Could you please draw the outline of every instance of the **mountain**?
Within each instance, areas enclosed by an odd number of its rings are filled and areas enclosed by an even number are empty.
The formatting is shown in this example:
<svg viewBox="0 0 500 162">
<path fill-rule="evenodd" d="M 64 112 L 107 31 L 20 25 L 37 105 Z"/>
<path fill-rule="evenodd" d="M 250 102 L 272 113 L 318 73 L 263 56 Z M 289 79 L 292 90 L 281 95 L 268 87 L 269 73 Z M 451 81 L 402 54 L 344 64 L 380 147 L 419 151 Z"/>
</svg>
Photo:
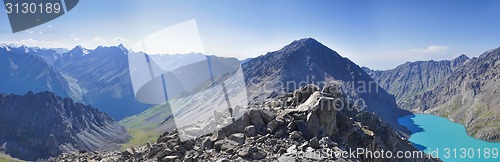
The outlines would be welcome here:
<svg viewBox="0 0 500 162">
<path fill-rule="evenodd" d="M 465 61 L 462 65 L 458 67 L 441 83 L 430 90 L 424 92 L 414 97 L 414 107 L 421 111 L 447 117 L 451 120 L 457 122 L 464 124 L 469 135 L 473 136 L 480 139 L 491 141 L 500 141 L 500 99 L 499 95 L 500 91 L 500 47 L 492 50 L 487 51 L 478 57 Z"/>
<path fill-rule="evenodd" d="M 408 133 L 404 127 L 398 124 L 397 118 L 412 114 L 405 110 L 399 109 L 396 104 L 394 97 L 378 86 L 374 80 L 362 69 L 357 65 L 348 59 L 342 57 L 336 52 L 325 46 L 314 39 L 310 38 L 305 39 L 297 40 L 277 51 L 268 53 L 253 59 L 243 64 L 242 67 L 244 72 L 250 99 L 262 102 L 269 97 L 275 97 L 287 93 L 291 93 L 295 89 L 306 84 L 314 84 L 322 86 L 333 83 L 340 82 L 342 86 L 342 90 L 348 95 L 349 99 L 363 109 L 376 114 L 396 129 L 401 130 Z"/>
<path fill-rule="evenodd" d="M 35 93 L 29 92 L 23 96 L 0 94 L 0 131 L 0 151 L 13 157 L 25 160 L 35 160 L 59 155 L 65 152 L 71 152 L 81 150 L 91 151 L 102 150 L 113 150 L 119 148 L 119 143 L 124 143 L 130 138 L 125 129 L 107 115 L 89 106 L 74 102 L 69 98 L 61 98 L 50 92 L 45 92 Z"/>
<path fill-rule="evenodd" d="M 19 94 L 24 94 L 30 91 L 37 92 L 50 91 L 60 96 L 67 97 L 71 97 L 75 96 L 75 92 L 71 90 L 63 75 L 62 75 L 45 60 L 32 50 L 24 46 L 18 48 L 5 46 L 0 49 L 0 93 L 10 94 L 8 93 Z"/>
<path fill-rule="evenodd" d="M 391 155 L 383 153 L 385 157 L 394 156 L 397 151 L 410 152 L 414 155 L 425 155 L 418 150 L 405 138 L 401 136 L 373 113 L 362 111 L 358 111 L 347 105 L 334 105 L 332 100 L 347 102 L 346 97 L 340 92 L 327 91 L 332 87 L 328 87 L 321 91 L 313 85 L 308 85 L 298 89 L 295 95 L 279 97 L 269 99 L 275 101 L 290 101 L 299 102 L 303 97 L 312 102 L 307 102 L 311 107 L 304 109 L 300 106 L 284 105 L 277 107 L 270 107 L 266 105 L 259 105 L 244 111 L 244 115 L 233 123 L 214 132 L 191 140 L 182 141 L 183 134 L 176 130 L 165 132 L 157 138 L 156 142 L 151 142 L 144 146 L 127 149 L 123 151 L 82 153 L 76 152 L 69 154 L 65 154 L 50 160 L 57 161 L 376 161 L 439 161 L 439 159 L 431 159 L 427 156 L 403 158 L 374 158 L 370 156 L 359 156 L 353 155 L 348 157 L 337 155 L 340 153 L 362 149 L 367 152 L 391 152 Z M 223 114 L 219 117 L 211 118 L 211 121 L 232 119 L 228 114 Z M 306 87 L 315 87 L 316 91 L 310 92 Z"/>
<path fill-rule="evenodd" d="M 365 67 L 363 69 L 373 78 L 377 81 L 380 86 L 396 97 L 399 107 L 409 110 L 414 110 L 419 107 L 413 107 L 414 97 L 425 92 L 425 91 L 430 90 L 444 82 L 451 74 L 454 71 L 469 59 L 466 55 L 462 55 L 452 60 L 434 61 L 426 61 L 408 62 L 390 70 L 380 71 L 371 70 Z"/>
<path fill-rule="evenodd" d="M 80 89 L 83 97 L 83 102 L 98 108 L 102 111 L 105 112 L 115 119 L 120 119 L 124 117 L 139 113 L 149 106 L 138 102 L 133 93 L 128 64 L 128 50 L 121 46 L 103 47 L 101 46 L 93 50 L 88 50 L 80 46 L 78 46 L 63 54 L 53 65 L 62 72 L 70 83 L 76 89 Z"/>
</svg>

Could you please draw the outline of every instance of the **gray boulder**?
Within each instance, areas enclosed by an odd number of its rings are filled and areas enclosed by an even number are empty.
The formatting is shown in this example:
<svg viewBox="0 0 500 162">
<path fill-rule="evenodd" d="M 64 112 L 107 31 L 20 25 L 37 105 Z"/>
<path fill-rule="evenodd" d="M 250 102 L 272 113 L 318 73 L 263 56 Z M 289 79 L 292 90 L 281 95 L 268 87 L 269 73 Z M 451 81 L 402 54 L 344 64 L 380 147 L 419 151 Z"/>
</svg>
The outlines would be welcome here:
<svg viewBox="0 0 500 162">
<path fill-rule="evenodd" d="M 319 91 L 319 87 L 315 85 L 311 84 L 305 86 L 303 86 L 298 89 L 294 91 L 293 95 L 295 99 L 298 103 L 302 103 L 308 99 L 310 95 L 314 93 L 315 91 Z"/>
</svg>

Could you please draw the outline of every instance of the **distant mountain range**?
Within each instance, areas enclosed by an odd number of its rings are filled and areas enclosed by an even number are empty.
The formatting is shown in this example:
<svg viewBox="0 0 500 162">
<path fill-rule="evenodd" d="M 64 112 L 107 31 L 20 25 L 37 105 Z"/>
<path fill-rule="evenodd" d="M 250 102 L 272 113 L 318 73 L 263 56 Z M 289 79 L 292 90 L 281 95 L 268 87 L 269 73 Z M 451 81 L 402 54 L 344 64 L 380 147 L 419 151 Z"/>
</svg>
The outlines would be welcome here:
<svg viewBox="0 0 500 162">
<path fill-rule="evenodd" d="M 107 115 L 89 106 L 74 102 L 69 98 L 61 98 L 50 92 L 45 92 L 35 93 L 29 92 L 24 95 L 10 95 L 0 94 L 0 152 L 6 153 L 15 158 L 26 160 L 30 160 L 45 159 L 49 157 L 57 156 L 64 152 L 70 152 L 82 150 L 90 151 L 105 150 L 115 150 L 119 148 L 118 144 L 127 142 L 130 137 L 127 133 L 126 129 L 120 125 Z"/>
<path fill-rule="evenodd" d="M 152 106 L 150 105 L 141 103 L 135 99 L 130 78 L 128 59 L 127 55 L 129 51 L 122 45 L 109 47 L 101 47 L 91 50 L 78 46 L 68 51 L 21 46 L 7 46 L 5 45 L 0 47 L 0 76 L 7 76 L 0 78 L 0 93 L 10 93 L 22 95 L 29 91 L 37 92 L 48 91 L 53 92 L 59 96 L 66 97 L 70 97 L 76 101 L 90 104 L 118 120 L 128 116 L 137 114 Z M 198 53 L 191 53 L 182 55 L 151 55 L 155 60 L 166 69 L 173 70 L 178 67 L 192 63 L 200 60 L 205 59 L 205 55 Z"/>
<path fill-rule="evenodd" d="M 492 50 L 487 51 L 478 57 L 470 59 L 466 56 L 462 55 L 450 61 L 421 61 L 403 64 L 393 69 L 385 71 L 375 71 L 365 68 L 366 71 L 386 89 L 396 97 L 400 107 L 417 112 L 421 112 L 430 113 L 446 117 L 453 121 L 464 124 L 469 134 L 477 138 L 490 141 L 500 141 L 500 99 L 499 95 L 500 91 L 500 47 Z"/>
</svg>

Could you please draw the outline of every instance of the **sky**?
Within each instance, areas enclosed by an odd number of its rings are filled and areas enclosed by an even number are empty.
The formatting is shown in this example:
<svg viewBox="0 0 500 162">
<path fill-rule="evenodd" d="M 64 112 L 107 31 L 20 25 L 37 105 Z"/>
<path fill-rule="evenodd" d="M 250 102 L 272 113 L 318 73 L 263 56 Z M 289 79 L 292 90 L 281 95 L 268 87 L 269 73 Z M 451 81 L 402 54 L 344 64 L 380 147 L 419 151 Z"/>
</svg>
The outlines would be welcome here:
<svg viewBox="0 0 500 162">
<path fill-rule="evenodd" d="M 154 32 L 179 23 L 195 19 L 205 53 L 242 59 L 254 57 L 278 50 L 294 40 L 305 38 L 314 38 L 359 65 L 379 70 L 390 69 L 408 61 L 453 59 L 463 53 L 471 57 L 478 56 L 487 50 L 500 47 L 500 1 L 490 0 L 470 1 L 460 0 L 386 0 L 380 1 L 358 0 L 216 0 L 209 1 L 201 0 L 147 0 L 143 1 L 131 0 L 81 0 L 75 8 L 61 17 L 36 27 L 17 33 L 12 33 L 6 13 L 0 14 L 0 43 L 20 44 L 51 48 L 59 47 L 70 48 L 79 45 L 92 49 L 100 45 L 108 46 L 122 44 L 129 48 L 143 38 Z"/>
</svg>

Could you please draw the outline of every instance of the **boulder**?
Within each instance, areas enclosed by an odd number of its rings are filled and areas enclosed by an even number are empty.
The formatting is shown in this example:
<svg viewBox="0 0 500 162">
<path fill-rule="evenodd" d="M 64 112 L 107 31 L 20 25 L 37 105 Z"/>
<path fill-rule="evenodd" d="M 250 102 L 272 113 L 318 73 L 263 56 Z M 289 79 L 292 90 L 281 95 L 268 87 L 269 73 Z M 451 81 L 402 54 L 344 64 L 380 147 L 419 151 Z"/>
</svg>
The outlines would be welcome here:
<svg viewBox="0 0 500 162">
<path fill-rule="evenodd" d="M 324 131 L 324 135 L 327 136 L 333 136 L 337 129 L 336 122 L 336 111 L 338 111 L 334 108 L 334 104 L 335 100 L 332 98 L 324 97 L 320 97 L 316 104 L 315 105 L 312 111 L 313 114 L 317 115 L 319 122 L 320 125 Z"/>
<path fill-rule="evenodd" d="M 245 129 L 248 125 L 251 125 L 251 121 L 250 117 L 248 113 L 245 113 L 241 115 L 242 116 L 227 126 L 223 128 L 225 134 L 230 135 L 228 134 L 239 133 L 243 133 Z"/>
<path fill-rule="evenodd" d="M 260 160 L 265 158 L 266 156 L 266 154 L 261 151 L 257 151 L 253 153 L 251 158 L 254 160 Z"/>
<path fill-rule="evenodd" d="M 289 138 L 296 140 L 298 140 L 302 138 L 302 136 L 298 131 L 294 131 L 290 133 Z"/>
<path fill-rule="evenodd" d="M 321 147 L 319 141 L 317 137 L 314 137 L 309 140 L 309 144 L 312 148 L 317 149 L 319 149 Z"/>
<path fill-rule="evenodd" d="M 219 140 L 221 141 L 217 141 L 214 145 L 214 147 L 218 150 L 223 151 L 234 150 L 234 148 L 239 144 L 235 142 L 230 140 Z"/>
<path fill-rule="evenodd" d="M 256 132 L 260 134 L 264 134 L 264 133 L 266 129 L 266 125 L 259 110 L 254 108 L 252 109 L 250 109 L 248 113 L 252 124 L 255 126 L 256 130 Z"/>
<path fill-rule="evenodd" d="M 240 145 L 245 143 L 245 135 L 242 133 L 237 133 L 230 135 L 227 139 L 231 141 L 233 141 L 239 144 Z"/>
<path fill-rule="evenodd" d="M 321 126 L 317 115 L 316 114 L 316 113 L 311 112 L 307 115 L 306 124 L 309 129 L 307 133 L 307 139 L 309 139 L 315 137 L 319 135 L 319 133 L 324 131 Z"/>
<path fill-rule="evenodd" d="M 252 146 L 253 147 L 245 147 L 241 148 L 238 152 L 238 155 L 241 157 L 246 157 L 253 154 L 256 150 L 257 152 L 257 148 Z"/>
<path fill-rule="evenodd" d="M 302 103 L 308 99 L 310 95 L 314 93 L 315 91 L 319 91 L 319 87 L 315 85 L 311 84 L 305 86 L 303 86 L 298 89 L 294 91 L 293 95 L 295 99 L 298 103 Z"/>
<path fill-rule="evenodd" d="M 206 137 L 202 142 L 202 146 L 207 149 L 211 149 L 213 147 L 213 143 L 210 137 Z"/>
<path fill-rule="evenodd" d="M 276 117 L 276 115 L 274 113 L 267 109 L 257 109 L 260 111 L 262 118 L 264 122 L 264 123 L 268 123 L 275 119 Z"/>
<path fill-rule="evenodd" d="M 246 136 L 251 137 L 256 136 L 257 134 L 255 126 L 251 125 L 250 125 L 246 127 L 244 131 Z"/>
<path fill-rule="evenodd" d="M 309 97 L 306 101 L 302 103 L 298 106 L 297 105 L 297 110 L 300 111 L 307 111 L 312 109 L 317 102 L 320 97 L 321 97 L 321 93 L 319 92 L 314 92 L 313 94 L 309 96 Z"/>
<path fill-rule="evenodd" d="M 226 137 L 226 136 L 223 130 L 220 129 L 218 130 L 212 134 L 211 139 L 211 141 L 217 141 L 222 139 Z"/>
<path fill-rule="evenodd" d="M 279 122 L 276 120 L 274 120 L 270 122 L 267 124 L 267 131 L 272 134 L 273 133 L 276 131 L 279 125 Z"/>
</svg>

